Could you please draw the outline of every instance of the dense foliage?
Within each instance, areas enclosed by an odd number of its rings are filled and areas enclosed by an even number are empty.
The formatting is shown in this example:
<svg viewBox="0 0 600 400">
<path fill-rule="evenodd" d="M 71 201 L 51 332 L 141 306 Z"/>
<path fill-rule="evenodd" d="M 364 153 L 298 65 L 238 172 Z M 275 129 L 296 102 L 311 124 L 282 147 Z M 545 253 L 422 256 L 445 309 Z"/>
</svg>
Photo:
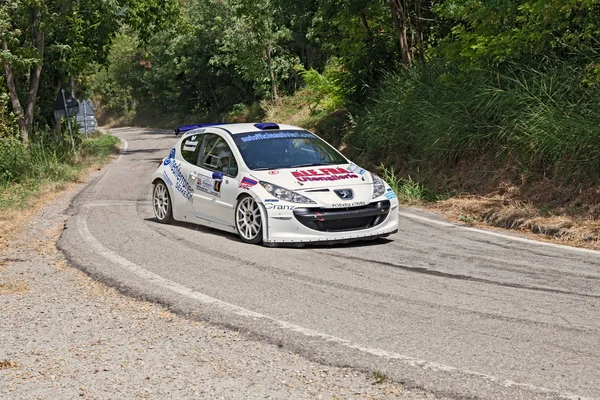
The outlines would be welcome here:
<svg viewBox="0 0 600 400">
<path fill-rule="evenodd" d="M 1 0 L 4 6 L 0 18 L 7 50 L 2 52 L 2 61 L 12 67 L 19 78 L 19 95 L 24 104 L 35 66 L 43 65 L 35 117 L 39 124 L 51 124 L 50 101 L 59 86 L 74 78 L 80 91 L 91 91 L 108 115 L 172 120 L 180 122 L 216 118 L 264 100 L 271 102 L 299 93 L 307 98 L 311 111 L 334 115 L 344 125 L 346 149 L 365 156 L 364 161 L 396 163 L 412 171 L 450 167 L 466 160 L 489 160 L 498 168 L 508 164 L 520 171 L 547 177 L 560 176 L 593 182 L 600 173 L 598 108 L 600 95 L 600 0 L 227 0 L 119 0 L 108 2 L 75 1 Z M 16 110 L 0 112 L 1 135 L 14 137 Z M 40 10 L 45 47 L 43 54 L 36 50 L 35 26 L 30 23 L 34 10 Z M 0 96 L 0 105 L 11 103 L 6 78 Z"/>
<path fill-rule="evenodd" d="M 21 139 L 27 144 L 35 126 L 43 130 L 48 126 L 54 125 L 52 104 L 61 86 L 71 88 L 75 93 L 87 90 L 85 85 L 76 83 L 90 73 L 92 64 L 105 64 L 114 37 L 124 25 L 130 26 L 144 43 L 158 29 L 175 20 L 178 12 L 176 0 L 125 0 L 105 1 L 81 0 L 0 0 L 0 61 L 3 65 L 5 74 L 1 91 L 0 104 L 11 103 L 12 114 L 2 114 L 0 122 L 4 125 L 11 123 L 10 118 L 14 118 L 20 132 Z M 8 129 L 2 128 L 3 134 Z"/>
</svg>

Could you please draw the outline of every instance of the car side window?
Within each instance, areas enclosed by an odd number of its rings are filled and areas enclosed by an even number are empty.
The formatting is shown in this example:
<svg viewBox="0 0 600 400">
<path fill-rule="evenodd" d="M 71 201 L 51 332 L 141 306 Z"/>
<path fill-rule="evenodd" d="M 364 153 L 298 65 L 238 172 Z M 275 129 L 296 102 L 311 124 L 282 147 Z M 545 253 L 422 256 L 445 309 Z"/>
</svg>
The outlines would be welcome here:
<svg viewBox="0 0 600 400">
<path fill-rule="evenodd" d="M 210 134 L 206 134 L 203 145 L 202 150 L 198 156 L 198 160 L 197 165 L 201 167 L 233 177 L 237 176 L 238 172 L 238 166 L 234 156 L 230 148 L 224 139 L 218 135 Z"/>
<path fill-rule="evenodd" d="M 202 135 L 192 135 L 187 137 L 182 141 L 181 150 L 182 157 L 188 162 L 194 164 L 196 160 L 199 147 L 199 145 L 201 142 Z"/>
</svg>

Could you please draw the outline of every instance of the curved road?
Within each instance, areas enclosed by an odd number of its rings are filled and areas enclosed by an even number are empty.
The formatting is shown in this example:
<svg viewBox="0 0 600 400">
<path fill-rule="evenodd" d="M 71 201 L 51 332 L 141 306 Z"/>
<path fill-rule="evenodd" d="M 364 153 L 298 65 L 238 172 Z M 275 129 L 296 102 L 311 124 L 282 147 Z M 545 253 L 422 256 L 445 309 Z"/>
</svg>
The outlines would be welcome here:
<svg viewBox="0 0 600 400">
<path fill-rule="evenodd" d="M 164 303 L 176 311 L 242 331 L 327 364 L 349 366 L 382 373 L 401 382 L 426 389 L 442 398 L 521 399 L 600 399 L 600 252 L 571 249 L 458 226 L 414 210 L 402 210 L 400 232 L 389 239 L 361 244 L 296 249 L 253 246 L 242 243 L 234 235 L 186 224 L 164 225 L 154 222 L 150 201 L 149 177 L 177 138 L 163 131 L 123 128 L 111 132 L 126 141 L 127 149 L 76 198 L 59 246 L 74 264 L 93 276 L 135 296 Z"/>
</svg>

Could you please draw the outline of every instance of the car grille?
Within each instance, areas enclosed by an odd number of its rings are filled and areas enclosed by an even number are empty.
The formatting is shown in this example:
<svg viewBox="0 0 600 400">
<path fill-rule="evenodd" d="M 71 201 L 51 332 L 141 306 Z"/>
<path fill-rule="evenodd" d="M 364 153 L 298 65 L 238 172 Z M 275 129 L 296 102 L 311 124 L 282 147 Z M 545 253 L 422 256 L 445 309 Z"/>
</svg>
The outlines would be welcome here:
<svg viewBox="0 0 600 400">
<path fill-rule="evenodd" d="M 382 223 L 388 216 L 390 209 L 390 202 L 386 200 L 359 207 L 345 208 L 304 208 L 294 210 L 294 215 L 298 221 L 308 228 L 318 231 L 325 232 L 342 232 L 362 230 L 374 227 Z"/>
</svg>

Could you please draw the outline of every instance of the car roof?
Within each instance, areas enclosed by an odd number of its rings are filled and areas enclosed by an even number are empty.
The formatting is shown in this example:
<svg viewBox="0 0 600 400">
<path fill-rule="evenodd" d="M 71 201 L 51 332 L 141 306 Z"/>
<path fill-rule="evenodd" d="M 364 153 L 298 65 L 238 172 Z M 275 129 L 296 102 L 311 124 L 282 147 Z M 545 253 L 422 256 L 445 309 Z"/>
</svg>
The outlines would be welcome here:
<svg viewBox="0 0 600 400">
<path fill-rule="evenodd" d="M 305 130 L 302 128 L 290 125 L 282 124 L 276 124 L 278 127 L 278 129 L 271 125 L 272 127 L 265 129 L 261 129 L 258 125 L 262 124 L 246 123 L 234 123 L 236 124 L 231 124 L 212 126 L 227 130 L 230 134 L 248 133 L 255 132 L 264 132 L 286 130 Z"/>
<path fill-rule="evenodd" d="M 182 132 L 187 134 L 189 131 L 190 133 L 198 129 L 221 129 L 233 135 L 242 133 L 265 132 L 288 130 L 305 130 L 302 128 L 285 124 L 277 124 L 268 122 L 266 123 L 212 123 L 191 125 L 181 126 L 175 129 L 176 133 Z"/>
</svg>

